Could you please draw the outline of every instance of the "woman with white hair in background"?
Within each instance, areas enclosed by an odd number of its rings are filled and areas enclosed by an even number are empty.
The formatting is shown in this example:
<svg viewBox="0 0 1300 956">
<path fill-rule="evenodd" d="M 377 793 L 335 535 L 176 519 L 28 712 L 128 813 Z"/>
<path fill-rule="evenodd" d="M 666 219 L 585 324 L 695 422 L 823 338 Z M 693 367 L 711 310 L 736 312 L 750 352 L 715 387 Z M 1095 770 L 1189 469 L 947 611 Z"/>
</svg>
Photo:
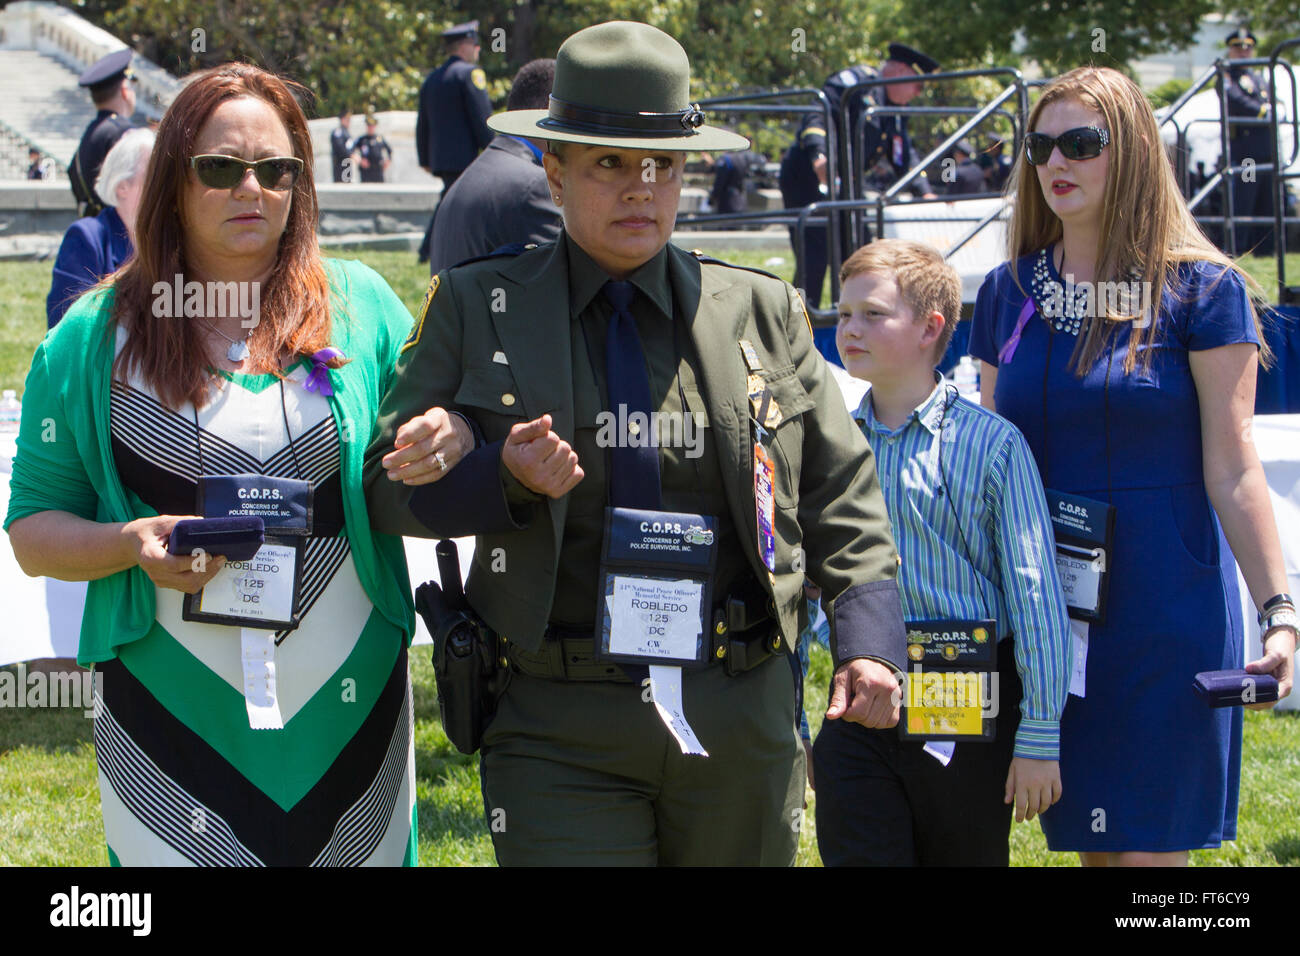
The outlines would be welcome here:
<svg viewBox="0 0 1300 956">
<path fill-rule="evenodd" d="M 107 154 L 94 185 L 95 191 L 106 203 L 104 210 L 96 216 L 79 218 L 70 225 L 63 238 L 54 266 L 51 287 L 47 300 L 47 321 L 50 328 L 54 327 L 77 298 L 104 277 L 116 271 L 134 252 L 135 224 L 143 184 L 155 138 L 151 130 L 141 128 L 127 131 Z"/>
</svg>

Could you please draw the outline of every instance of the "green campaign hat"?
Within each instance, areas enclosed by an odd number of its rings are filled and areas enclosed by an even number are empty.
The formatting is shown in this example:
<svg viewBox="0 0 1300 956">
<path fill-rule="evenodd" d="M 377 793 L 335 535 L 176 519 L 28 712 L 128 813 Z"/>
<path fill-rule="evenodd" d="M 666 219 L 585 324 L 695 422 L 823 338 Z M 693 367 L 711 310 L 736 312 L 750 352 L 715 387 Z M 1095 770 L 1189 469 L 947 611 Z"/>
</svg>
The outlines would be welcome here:
<svg viewBox="0 0 1300 956">
<path fill-rule="evenodd" d="M 632 149 L 683 151 L 722 151 L 748 148 L 746 137 L 704 124 L 704 113 L 689 100 L 690 65 L 685 51 L 673 37 L 645 23 L 613 21 L 590 26 L 570 36 L 561 46 L 556 57 L 555 77 L 549 110 L 513 110 L 488 117 L 487 125 L 497 132 L 539 139 Z"/>
</svg>

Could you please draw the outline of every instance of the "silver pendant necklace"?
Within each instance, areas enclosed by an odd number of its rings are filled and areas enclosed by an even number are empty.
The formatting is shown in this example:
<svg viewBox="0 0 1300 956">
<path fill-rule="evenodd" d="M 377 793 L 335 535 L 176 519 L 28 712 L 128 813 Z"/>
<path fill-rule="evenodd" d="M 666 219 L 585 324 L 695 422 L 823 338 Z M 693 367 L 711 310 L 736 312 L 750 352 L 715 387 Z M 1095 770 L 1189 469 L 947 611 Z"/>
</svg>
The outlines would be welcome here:
<svg viewBox="0 0 1300 956">
<path fill-rule="evenodd" d="M 226 354 L 227 359 L 233 363 L 241 362 L 251 353 L 246 341 L 251 334 L 251 328 L 246 334 L 244 340 L 236 340 L 227 335 L 205 319 L 200 319 L 210 329 L 231 343 Z"/>
</svg>

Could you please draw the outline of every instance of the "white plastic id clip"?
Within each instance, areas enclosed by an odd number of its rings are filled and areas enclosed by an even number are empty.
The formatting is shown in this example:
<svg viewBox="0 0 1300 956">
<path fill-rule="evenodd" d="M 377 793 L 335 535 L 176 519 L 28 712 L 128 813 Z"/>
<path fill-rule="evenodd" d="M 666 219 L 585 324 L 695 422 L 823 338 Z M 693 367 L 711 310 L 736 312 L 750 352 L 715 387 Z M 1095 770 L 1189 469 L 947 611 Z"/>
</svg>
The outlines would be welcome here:
<svg viewBox="0 0 1300 956">
<path fill-rule="evenodd" d="M 250 728 L 255 730 L 270 729 L 283 729 L 284 725 L 278 702 L 276 689 L 275 632 L 245 628 L 241 628 L 241 658 L 244 680 L 243 688 Z"/>
</svg>

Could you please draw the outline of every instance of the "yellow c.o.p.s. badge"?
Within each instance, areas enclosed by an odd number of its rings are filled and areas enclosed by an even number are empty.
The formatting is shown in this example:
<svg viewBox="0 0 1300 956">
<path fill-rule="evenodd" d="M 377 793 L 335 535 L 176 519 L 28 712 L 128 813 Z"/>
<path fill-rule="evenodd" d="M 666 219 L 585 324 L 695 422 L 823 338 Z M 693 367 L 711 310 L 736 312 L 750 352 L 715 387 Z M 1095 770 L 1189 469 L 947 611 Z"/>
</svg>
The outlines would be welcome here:
<svg viewBox="0 0 1300 956">
<path fill-rule="evenodd" d="M 485 90 L 487 85 L 486 80 L 486 76 L 484 70 L 480 68 L 475 68 L 471 73 L 471 80 L 475 86 L 481 90 Z"/>
</svg>

